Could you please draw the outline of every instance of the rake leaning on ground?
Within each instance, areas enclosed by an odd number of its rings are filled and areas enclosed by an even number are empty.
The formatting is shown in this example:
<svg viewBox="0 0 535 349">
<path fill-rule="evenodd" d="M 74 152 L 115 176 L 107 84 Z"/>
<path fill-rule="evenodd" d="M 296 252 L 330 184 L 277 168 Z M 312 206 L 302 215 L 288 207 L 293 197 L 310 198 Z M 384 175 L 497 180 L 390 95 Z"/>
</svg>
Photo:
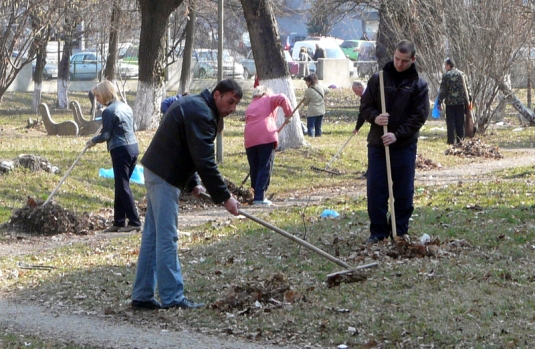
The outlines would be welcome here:
<svg viewBox="0 0 535 349">
<path fill-rule="evenodd" d="M 327 275 L 327 279 L 329 280 L 337 278 L 341 275 L 351 273 L 357 270 L 362 269 L 378 266 L 378 262 L 374 262 L 363 265 L 356 267 L 352 267 L 346 263 L 313 245 L 271 224 L 240 209 L 239 208 L 238 213 L 273 231 L 282 235 L 313 251 L 320 255 L 341 266 L 347 269 L 345 270 L 333 273 Z M 212 199 L 207 193 L 202 193 L 201 196 L 207 199 Z"/>
</svg>

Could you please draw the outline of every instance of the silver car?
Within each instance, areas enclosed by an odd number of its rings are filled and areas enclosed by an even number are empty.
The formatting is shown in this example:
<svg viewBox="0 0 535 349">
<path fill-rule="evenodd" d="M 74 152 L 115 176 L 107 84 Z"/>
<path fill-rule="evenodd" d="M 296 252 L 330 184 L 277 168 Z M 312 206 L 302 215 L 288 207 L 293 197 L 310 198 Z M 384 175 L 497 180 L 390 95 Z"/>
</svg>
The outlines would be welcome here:
<svg viewBox="0 0 535 349">
<path fill-rule="evenodd" d="M 199 65 L 203 63 L 208 64 L 211 68 L 211 73 L 214 77 L 217 76 L 218 68 L 218 51 L 210 49 L 196 49 L 193 54 L 194 62 L 198 63 Z M 236 61 L 230 54 L 229 50 L 225 49 L 223 52 L 223 77 L 244 78 L 244 68 L 242 64 Z"/>
</svg>

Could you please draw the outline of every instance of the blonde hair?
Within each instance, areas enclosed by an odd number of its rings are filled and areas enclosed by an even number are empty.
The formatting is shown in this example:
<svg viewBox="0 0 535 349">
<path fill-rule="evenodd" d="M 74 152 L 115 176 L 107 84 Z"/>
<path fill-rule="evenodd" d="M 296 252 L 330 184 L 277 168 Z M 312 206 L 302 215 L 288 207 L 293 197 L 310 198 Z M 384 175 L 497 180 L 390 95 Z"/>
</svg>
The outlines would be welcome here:
<svg viewBox="0 0 535 349">
<path fill-rule="evenodd" d="M 107 105 L 119 99 L 116 88 L 115 87 L 109 80 L 104 80 L 93 87 L 91 90 L 91 93 L 100 95 L 102 100 L 103 104 Z"/>
<path fill-rule="evenodd" d="M 253 89 L 252 96 L 253 99 L 262 97 L 262 96 L 271 94 L 273 93 L 272 89 L 268 87 L 263 85 L 260 85 Z"/>
</svg>

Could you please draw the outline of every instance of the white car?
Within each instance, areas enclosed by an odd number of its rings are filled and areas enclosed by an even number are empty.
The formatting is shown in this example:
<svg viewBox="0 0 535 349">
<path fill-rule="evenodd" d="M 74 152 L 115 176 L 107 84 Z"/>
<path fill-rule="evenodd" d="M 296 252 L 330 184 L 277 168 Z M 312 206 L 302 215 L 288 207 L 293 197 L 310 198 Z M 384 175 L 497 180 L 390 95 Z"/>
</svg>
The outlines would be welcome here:
<svg viewBox="0 0 535 349">
<path fill-rule="evenodd" d="M 205 74 L 208 76 L 212 75 L 216 77 L 218 69 L 218 51 L 211 49 L 195 49 L 193 53 L 193 59 L 192 63 L 200 65 L 204 64 L 208 64 L 211 68 L 210 74 Z M 225 49 L 223 51 L 223 77 L 244 78 L 244 69 L 243 65 L 235 60 L 231 55 L 229 50 Z"/>
<path fill-rule="evenodd" d="M 325 58 L 336 59 L 346 59 L 348 62 L 349 71 L 351 76 L 353 76 L 355 68 L 353 63 L 344 53 L 338 44 L 335 40 L 327 39 L 322 39 L 320 40 L 311 40 L 299 41 L 295 43 L 293 48 L 292 55 L 293 60 L 297 62 L 299 61 L 299 53 L 302 47 L 305 47 L 310 57 L 313 57 L 316 49 L 316 44 L 323 48 L 325 52 Z M 314 63 L 311 63 L 309 67 L 311 73 L 315 73 L 316 68 Z"/>
</svg>

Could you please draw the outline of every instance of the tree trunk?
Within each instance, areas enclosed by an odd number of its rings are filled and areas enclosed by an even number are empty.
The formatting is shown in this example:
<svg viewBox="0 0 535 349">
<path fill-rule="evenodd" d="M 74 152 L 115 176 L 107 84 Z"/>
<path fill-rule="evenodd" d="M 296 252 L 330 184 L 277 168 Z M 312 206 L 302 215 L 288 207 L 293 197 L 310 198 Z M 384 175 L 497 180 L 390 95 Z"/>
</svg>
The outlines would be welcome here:
<svg viewBox="0 0 535 349">
<path fill-rule="evenodd" d="M 40 46 L 37 53 L 35 66 L 35 70 L 32 76 L 34 83 L 34 91 L 32 101 L 32 112 L 36 114 L 38 113 L 38 107 L 41 102 L 41 91 L 42 87 L 43 71 L 46 64 L 46 48 L 48 40 L 45 40 Z"/>
<path fill-rule="evenodd" d="M 178 94 L 179 93 L 189 92 L 189 88 L 192 78 L 192 72 L 191 65 L 194 42 L 195 30 L 196 10 L 192 4 L 188 9 L 189 19 L 186 26 L 186 33 L 182 65 Z"/>
<path fill-rule="evenodd" d="M 529 121 L 530 125 L 535 125 L 535 113 L 531 110 L 525 107 L 522 103 L 506 83 L 502 82 L 498 86 L 500 90 L 504 95 L 505 101 L 511 104 L 520 114 L 524 119 Z M 525 120 L 521 120 L 522 123 Z"/>
<path fill-rule="evenodd" d="M 58 107 L 63 109 L 67 109 L 68 103 L 68 89 L 70 82 L 69 70 L 70 66 L 71 47 L 71 43 L 65 42 L 63 48 L 62 57 L 58 67 L 57 91 L 58 103 Z"/>
<path fill-rule="evenodd" d="M 280 37 L 278 31 L 278 25 L 272 9 L 271 1 L 267 0 L 241 0 L 242 5 L 250 37 L 253 54 L 257 71 L 257 75 L 261 84 L 269 87 L 276 93 L 283 93 L 287 95 L 294 107 L 297 105 L 295 94 L 289 71 L 282 52 L 282 47 Z M 298 148 L 308 144 L 304 137 L 298 112 L 296 112 L 290 124 L 286 125 L 279 136 L 279 148 L 282 150 L 289 148 Z M 279 111 L 278 124 L 282 125 L 284 121 L 284 115 Z"/>
<path fill-rule="evenodd" d="M 137 130 L 145 130 L 157 126 L 159 122 L 160 110 L 158 103 L 162 99 L 163 94 L 164 61 L 165 35 L 170 15 L 184 0 L 162 0 L 158 1 L 148 0 L 139 0 L 142 21 L 141 26 L 139 53 L 139 77 L 138 88 L 134 108 L 134 117 Z"/>
<path fill-rule="evenodd" d="M 114 1 L 112 13 L 110 23 L 110 32 L 108 54 L 105 67 L 104 74 L 105 78 L 111 81 L 115 81 L 116 79 L 117 68 L 118 48 L 119 35 L 118 30 L 120 23 L 122 15 L 122 11 L 117 1 Z"/>
</svg>

